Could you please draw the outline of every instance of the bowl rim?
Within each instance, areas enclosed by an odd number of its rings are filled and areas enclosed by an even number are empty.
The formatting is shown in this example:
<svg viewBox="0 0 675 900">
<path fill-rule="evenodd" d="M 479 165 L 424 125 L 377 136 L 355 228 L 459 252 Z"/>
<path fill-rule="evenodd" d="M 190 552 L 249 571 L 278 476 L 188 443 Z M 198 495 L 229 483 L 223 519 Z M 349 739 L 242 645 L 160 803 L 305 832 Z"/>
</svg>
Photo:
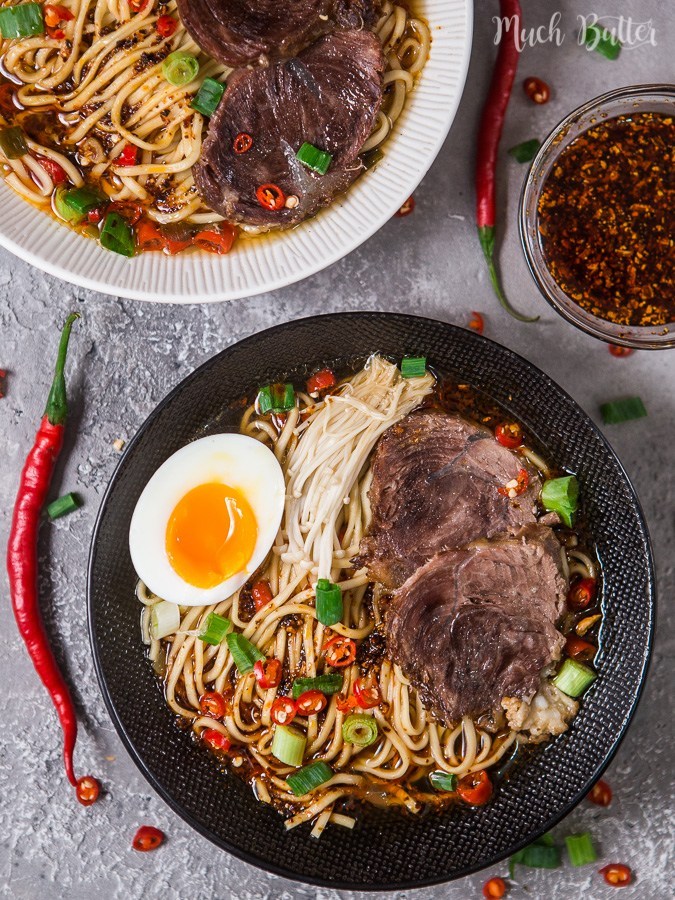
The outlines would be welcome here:
<svg viewBox="0 0 675 900">
<path fill-rule="evenodd" d="M 74 232 L 0 182 L 2 205 L 21 200 L 11 208 L 25 213 L 28 219 L 13 231 L 0 214 L 0 246 L 38 269 L 77 287 L 121 298 L 151 302 L 184 304 L 221 302 L 255 296 L 287 287 L 314 275 L 353 252 L 382 228 L 416 189 L 439 154 L 457 114 L 468 76 L 473 38 L 474 0 L 431 0 L 443 12 L 428 16 L 432 33 L 432 53 L 421 73 L 422 83 L 414 87 L 399 127 L 388 139 L 391 150 L 399 144 L 404 131 L 411 131 L 410 114 L 414 113 L 425 73 L 429 73 L 429 91 L 447 101 L 441 112 L 441 104 L 434 107 L 439 118 L 432 132 L 436 138 L 415 157 L 415 164 L 399 190 L 384 190 L 384 182 L 367 190 L 378 170 L 387 171 L 387 157 L 365 178 L 358 179 L 344 195 L 336 197 L 332 204 L 298 226 L 304 234 L 335 212 L 338 216 L 329 232 L 335 239 L 293 243 L 275 259 L 239 246 L 240 262 L 236 253 L 219 256 L 202 252 L 173 257 L 149 253 L 126 259 L 99 247 L 94 241 Z M 453 77 L 440 86 L 445 63 L 434 66 L 433 44 L 448 35 L 445 52 L 452 52 Z M 147 262 L 141 269 L 141 259 L 152 256 L 161 256 L 160 280 Z M 93 261 L 83 274 L 79 260 L 84 256 Z M 351 201 L 357 204 L 340 218 L 340 209 Z M 270 268 L 275 275 L 264 280 L 261 271 Z M 394 175 L 398 179 L 401 161 L 394 165 Z M 69 260 L 64 265 L 58 260 L 65 257 Z"/>
<path fill-rule="evenodd" d="M 151 786 L 162 799 L 183 821 L 216 846 L 250 865 L 293 881 L 341 890 L 354 890 L 363 892 L 408 890 L 444 884 L 475 873 L 506 859 L 558 825 L 586 796 L 588 791 L 611 763 L 626 735 L 643 695 L 651 664 L 656 620 L 657 589 L 651 538 L 639 497 L 622 463 L 602 431 L 571 395 L 539 368 L 521 355 L 497 342 L 472 332 L 472 338 L 489 349 L 495 347 L 531 369 L 554 386 L 566 400 L 571 401 L 599 439 L 604 449 L 617 466 L 631 497 L 635 514 L 644 535 L 647 584 L 650 608 L 647 641 L 633 703 L 610 749 L 582 790 L 540 828 L 505 852 L 499 851 L 457 871 L 449 878 L 418 879 L 402 882 L 365 884 L 302 875 L 257 856 L 254 852 L 236 847 L 214 833 L 195 819 L 163 786 L 160 780 L 154 776 L 135 747 L 117 712 L 106 681 L 95 629 L 92 599 L 96 548 L 108 501 L 125 460 L 162 412 L 184 388 L 185 384 L 198 378 L 223 354 L 257 341 L 261 335 L 281 334 L 311 320 L 339 319 L 346 316 L 351 317 L 398 319 L 402 322 L 421 321 L 460 331 L 467 330 L 432 317 L 361 310 L 309 316 L 279 324 L 252 334 L 226 347 L 201 364 L 180 381 L 151 411 L 126 446 L 108 482 L 100 504 L 91 538 L 86 577 L 87 631 L 97 679 L 110 718 L 121 741 L 134 763 Z"/>
<path fill-rule="evenodd" d="M 596 112 L 600 115 L 606 105 L 620 100 L 641 99 L 649 100 L 654 95 L 667 95 L 675 101 L 675 85 L 666 83 L 642 83 L 623 86 L 601 94 L 585 102 L 568 113 L 550 132 L 541 145 L 532 162 L 521 188 L 518 207 L 518 228 L 521 246 L 530 274 L 540 293 L 552 308 L 564 319 L 585 333 L 605 342 L 634 349 L 657 350 L 675 348 L 675 322 L 660 326 L 624 326 L 638 337 L 628 337 L 621 334 L 610 334 L 607 329 L 615 324 L 588 313 L 578 315 L 559 300 L 557 293 L 567 298 L 576 310 L 576 305 L 557 284 L 549 284 L 542 276 L 543 268 L 534 252 L 530 228 L 532 224 L 528 211 L 531 201 L 539 192 L 543 183 L 537 178 L 543 165 L 552 155 L 554 159 L 558 151 L 550 149 L 571 127 L 585 116 Z M 663 340 L 653 340 L 658 328 L 666 329 L 670 337 Z"/>
</svg>

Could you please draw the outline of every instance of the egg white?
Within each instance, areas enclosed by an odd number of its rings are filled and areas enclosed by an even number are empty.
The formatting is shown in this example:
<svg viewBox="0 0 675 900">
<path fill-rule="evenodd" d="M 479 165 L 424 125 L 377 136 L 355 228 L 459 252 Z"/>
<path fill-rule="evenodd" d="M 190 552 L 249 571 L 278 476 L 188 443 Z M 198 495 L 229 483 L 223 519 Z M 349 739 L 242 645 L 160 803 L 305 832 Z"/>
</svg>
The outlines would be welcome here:
<svg viewBox="0 0 675 900">
<path fill-rule="evenodd" d="M 285 496 L 285 484 L 283 472 L 272 451 L 259 441 L 240 434 L 217 434 L 200 439 L 183 447 L 166 460 L 152 476 L 139 498 L 132 517 L 129 534 L 129 544 L 132 561 L 137 574 L 152 592 L 169 602 L 190 606 L 213 604 L 226 599 L 239 589 L 264 560 L 272 546 L 282 518 Z M 171 514 L 180 500 L 193 488 L 209 482 L 220 482 L 238 490 L 244 495 L 255 515 L 258 531 L 254 552 L 246 568 L 211 588 L 200 588 L 186 582 L 172 567 L 166 549 L 166 531 Z"/>
</svg>

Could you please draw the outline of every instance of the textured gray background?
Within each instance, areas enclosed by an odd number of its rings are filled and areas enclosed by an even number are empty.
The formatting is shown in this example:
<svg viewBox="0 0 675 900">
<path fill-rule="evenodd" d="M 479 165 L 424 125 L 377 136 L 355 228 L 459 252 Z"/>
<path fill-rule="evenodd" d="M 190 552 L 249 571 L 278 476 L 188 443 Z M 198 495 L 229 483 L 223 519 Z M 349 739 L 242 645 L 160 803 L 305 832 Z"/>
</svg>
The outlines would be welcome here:
<svg viewBox="0 0 675 900">
<path fill-rule="evenodd" d="M 616 797 L 610 811 L 583 804 L 556 830 L 559 835 L 590 827 L 605 861 L 622 861 L 634 867 L 638 883 L 622 892 L 623 899 L 672 897 L 673 835 L 673 597 L 675 353 L 639 353 L 624 359 L 611 358 L 605 346 L 576 332 L 549 310 L 531 282 L 518 243 L 515 205 L 525 168 L 503 158 L 502 196 L 508 207 L 501 257 L 507 291 L 520 308 L 543 315 L 538 325 L 520 325 L 499 311 L 486 280 L 474 229 L 471 164 L 478 103 L 488 83 L 495 2 L 478 0 L 473 58 L 464 99 L 448 141 L 417 194 L 416 214 L 390 223 L 354 254 L 303 284 L 250 300 L 221 305 L 173 307 L 134 303 L 82 291 L 47 276 L 0 250 L 0 367 L 8 369 L 7 397 L 0 401 L 0 544 L 4 547 L 19 470 L 40 416 L 48 387 L 57 326 L 71 308 L 84 314 L 72 341 L 69 374 L 72 409 L 68 442 L 53 493 L 79 490 L 86 503 L 81 511 L 42 530 L 41 541 L 45 614 L 49 630 L 75 690 L 81 725 L 76 761 L 78 771 L 96 773 L 106 785 L 106 797 L 90 810 L 78 806 L 65 782 L 61 764 L 61 736 L 51 706 L 20 643 L 8 605 L 4 581 L 0 618 L 0 707 L 3 735 L 0 750 L 0 889 L 5 897 L 27 898 L 195 900 L 199 898 L 355 898 L 353 894 L 316 889 L 268 875 L 220 852 L 192 831 L 155 797 L 126 755 L 108 719 L 94 675 L 85 626 L 85 570 L 91 531 L 102 493 L 118 459 L 113 440 L 130 437 L 161 398 L 191 370 L 230 343 L 275 323 L 327 310 L 384 309 L 414 312 L 463 325 L 475 308 L 486 315 L 486 333 L 526 356 L 561 384 L 598 421 L 598 403 L 625 393 L 640 393 L 649 409 L 649 419 L 605 429 L 641 496 L 654 542 L 661 598 L 655 653 L 646 692 L 629 734 L 608 773 Z M 529 104 L 518 89 L 511 101 L 504 146 L 545 134 L 568 110 L 602 91 L 631 82 L 673 81 L 675 36 L 671 0 L 590 3 L 523 0 L 529 23 L 542 26 L 560 8 L 566 40 L 561 47 L 542 46 L 524 51 L 519 74 L 543 76 L 554 88 L 552 103 L 541 108 Z M 576 12 L 652 17 L 658 44 L 626 52 L 614 64 L 575 46 Z M 603 898 L 613 895 L 592 866 L 573 871 L 568 864 L 559 872 L 521 870 L 509 897 Z M 410 893 L 416 900 L 478 898 L 487 872 L 447 886 Z M 135 854 L 129 844 L 138 824 L 155 824 L 168 834 L 168 843 L 155 854 Z M 506 874 L 504 864 L 488 874 Z"/>
</svg>

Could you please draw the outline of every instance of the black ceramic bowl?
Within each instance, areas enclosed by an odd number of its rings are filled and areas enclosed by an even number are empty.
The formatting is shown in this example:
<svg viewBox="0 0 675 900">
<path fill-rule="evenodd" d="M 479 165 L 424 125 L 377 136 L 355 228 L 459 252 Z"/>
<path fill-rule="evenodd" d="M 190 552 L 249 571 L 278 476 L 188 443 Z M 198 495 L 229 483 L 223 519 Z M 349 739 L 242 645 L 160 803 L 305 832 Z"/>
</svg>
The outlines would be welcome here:
<svg viewBox="0 0 675 900">
<path fill-rule="evenodd" d="M 626 730 L 642 688 L 650 654 L 654 609 L 654 580 L 649 538 L 639 504 L 622 466 L 598 430 L 575 402 L 538 369 L 511 351 L 473 333 L 446 324 L 410 316 L 370 313 L 347 313 L 305 319 L 267 330 L 226 349 L 189 376 L 157 407 L 128 446 L 105 495 L 94 533 L 89 566 L 88 603 L 90 636 L 99 680 L 112 719 L 130 754 L 150 783 L 178 814 L 213 843 L 251 863 L 290 878 L 347 889 L 398 889 L 428 885 L 456 878 L 496 862 L 552 827 L 582 798 L 610 760 Z M 190 440 L 234 425 L 238 412 L 227 408 L 245 395 L 252 396 L 260 385 L 329 364 L 339 368 L 363 359 L 376 350 L 388 356 L 426 355 L 432 367 L 472 384 L 527 427 L 555 465 L 578 473 L 584 518 L 602 564 L 604 617 L 597 663 L 599 677 L 587 694 L 568 732 L 519 762 L 488 807 L 472 810 L 457 808 L 419 818 L 405 818 L 397 811 L 364 810 L 354 829 L 328 828 L 318 842 L 304 825 L 287 833 L 277 812 L 255 800 L 247 784 L 218 770 L 212 757 L 176 726 L 144 653 L 139 631 L 139 606 L 134 594 L 136 578 L 128 551 L 128 531 L 133 508 L 148 479 L 163 461 Z"/>
</svg>

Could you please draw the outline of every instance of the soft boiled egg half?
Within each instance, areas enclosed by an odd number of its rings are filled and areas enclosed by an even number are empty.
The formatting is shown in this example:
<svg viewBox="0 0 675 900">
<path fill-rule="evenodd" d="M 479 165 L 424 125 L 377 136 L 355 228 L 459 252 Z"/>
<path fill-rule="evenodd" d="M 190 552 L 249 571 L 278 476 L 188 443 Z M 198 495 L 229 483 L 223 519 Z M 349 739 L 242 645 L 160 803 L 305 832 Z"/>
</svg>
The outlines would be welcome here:
<svg viewBox="0 0 675 900">
<path fill-rule="evenodd" d="M 282 470 L 272 451 L 255 439 L 237 434 L 218 434 L 194 441 L 173 454 L 154 474 L 142 492 L 132 516 L 129 536 L 130 554 L 137 574 L 152 592 L 167 601 L 181 605 L 206 605 L 222 601 L 239 589 L 262 563 L 273 545 L 282 518 L 285 496 L 285 484 Z"/>
</svg>

